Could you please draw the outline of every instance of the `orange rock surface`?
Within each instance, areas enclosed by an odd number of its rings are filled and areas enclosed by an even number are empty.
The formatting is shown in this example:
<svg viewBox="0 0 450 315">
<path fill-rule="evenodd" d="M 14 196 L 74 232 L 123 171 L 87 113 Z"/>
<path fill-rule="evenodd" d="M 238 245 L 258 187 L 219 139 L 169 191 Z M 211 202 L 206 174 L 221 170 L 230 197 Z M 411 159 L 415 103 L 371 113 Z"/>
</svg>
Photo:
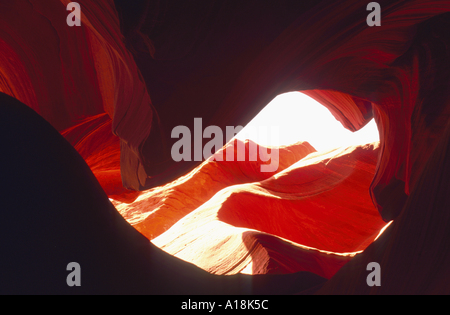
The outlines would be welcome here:
<svg viewBox="0 0 450 315">
<path fill-rule="evenodd" d="M 254 274 L 283 273 L 302 271 L 310 271 L 328 279 L 346 262 L 358 252 L 363 251 L 375 238 L 386 224 L 381 218 L 371 200 L 368 189 L 374 174 L 378 153 L 378 142 L 364 146 L 343 148 L 326 152 L 312 153 L 286 169 L 265 180 L 252 183 L 230 186 L 220 191 L 204 204 L 178 222 L 165 233 L 153 240 L 153 243 L 169 253 L 197 265 L 210 272 L 220 274 L 233 274 L 239 272 Z"/>
<path fill-rule="evenodd" d="M 3 171 L 1 179 L 0 262 L 1 293 L 74 293 L 85 294 L 112 293 L 319 293 L 328 294 L 389 293 L 449 293 L 450 257 L 448 247 L 449 204 L 450 38 L 450 1 L 416 0 L 381 0 L 381 26 L 369 27 L 367 3 L 355 0 L 325 1 L 220 1 L 202 0 L 192 3 L 164 1 L 81 0 L 81 26 L 69 27 L 66 22 L 68 0 L 18 0 L 0 2 L 0 163 Z M 175 161 L 171 156 L 173 127 L 185 126 L 193 130 L 194 117 L 201 117 L 205 126 L 244 126 L 278 94 L 299 90 L 321 102 L 348 130 L 359 130 L 374 117 L 380 132 L 380 144 L 340 151 L 312 153 L 306 143 L 280 149 L 280 173 L 262 174 L 256 172 L 258 163 L 216 163 L 196 161 Z M 65 266 L 72 261 L 79 261 L 84 269 L 82 288 L 67 288 Z M 379 262 L 382 269 L 382 287 L 368 287 L 366 280 L 368 262 Z M 386 223 L 394 221 L 376 241 L 372 241 Z M 174 255 L 169 255 L 148 240 L 158 236 L 153 241 Z M 212 232 L 201 234 L 200 225 Z"/>
<path fill-rule="evenodd" d="M 151 240 L 161 234 L 186 215 L 200 206 L 222 189 L 232 185 L 247 183 L 263 180 L 288 167 L 315 150 L 308 142 L 300 142 L 290 146 L 278 148 L 278 170 L 271 172 L 260 172 L 260 166 L 271 162 L 259 154 L 259 145 L 256 146 L 257 150 L 256 160 L 251 162 L 249 142 L 245 141 L 245 153 L 246 159 L 238 162 L 237 155 L 240 140 L 233 140 L 216 153 L 226 155 L 229 150 L 234 151 L 234 161 L 227 160 L 221 161 L 216 161 L 211 158 L 207 160 L 188 174 L 169 184 L 146 191 L 135 201 L 129 204 L 115 201 L 113 203 L 122 216 L 140 232 Z M 275 152 L 272 158 L 276 158 Z"/>
</svg>

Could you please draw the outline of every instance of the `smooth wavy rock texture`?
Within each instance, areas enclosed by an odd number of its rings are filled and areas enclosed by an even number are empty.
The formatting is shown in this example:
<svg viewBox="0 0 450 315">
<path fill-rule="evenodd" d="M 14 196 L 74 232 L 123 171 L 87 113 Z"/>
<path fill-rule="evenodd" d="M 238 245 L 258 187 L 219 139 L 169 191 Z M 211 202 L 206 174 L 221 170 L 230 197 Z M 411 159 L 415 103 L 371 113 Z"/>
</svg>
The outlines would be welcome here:
<svg viewBox="0 0 450 315">
<path fill-rule="evenodd" d="M 105 113 L 94 116 L 88 117 L 76 125 L 69 128 L 61 132 L 62 134 L 84 159 L 96 177 L 106 194 L 111 198 L 124 202 L 133 202 L 142 192 L 130 190 L 123 187 L 120 166 L 120 139 L 111 132 L 112 119 Z"/>
<path fill-rule="evenodd" d="M 267 146 L 260 152 L 260 146 L 253 142 L 255 149 L 252 149 L 249 141 L 244 142 L 234 139 L 216 153 L 221 156 L 224 161 L 216 161 L 211 157 L 188 174 L 169 184 L 146 191 L 135 201 L 131 203 L 112 201 L 116 208 L 126 220 L 145 236 L 151 240 L 165 231 L 180 219 L 202 205 L 220 190 L 229 186 L 263 180 L 286 168 L 316 150 L 308 142 L 301 142 L 289 146 L 276 148 L 277 153 L 273 152 L 268 155 Z M 278 167 L 276 171 L 268 172 L 261 172 L 261 165 L 272 163 L 271 159 L 276 159 Z M 241 144 L 244 148 L 243 153 L 246 158 L 242 161 L 237 160 Z M 227 160 L 230 151 L 234 161 Z"/>
<path fill-rule="evenodd" d="M 368 190 L 369 186 L 374 174 L 378 152 L 378 143 L 363 146 L 344 148 L 327 152 L 313 153 L 302 159 L 288 168 L 265 180 L 252 183 L 230 186 L 220 191 L 204 204 L 178 222 L 169 230 L 153 240 L 154 244 L 171 254 L 195 264 L 212 273 L 221 274 L 233 274 L 239 272 L 254 274 L 279 273 L 290 273 L 300 271 L 311 271 L 323 277 L 330 278 L 346 262 L 358 252 L 363 250 L 373 241 L 385 224 L 372 202 Z"/>
<path fill-rule="evenodd" d="M 449 217 L 450 139 L 450 0 L 380 0 L 381 26 L 367 25 L 367 2 L 355 0 L 321 1 L 199 0 L 194 3 L 174 1 L 79 0 L 81 26 L 69 26 L 66 21 L 68 0 L 17 0 L 0 2 L 0 124 L 2 183 L 0 234 L 0 276 L 2 293 L 224 293 L 418 294 L 450 293 Z M 272 174 L 257 174 L 258 163 L 212 163 L 208 156 L 204 161 L 175 161 L 171 155 L 173 128 L 182 125 L 193 131 L 195 118 L 202 118 L 204 126 L 245 126 L 265 106 L 279 94 L 299 90 L 320 102 L 350 131 L 360 130 L 374 117 L 380 133 L 380 143 L 329 152 L 312 152 L 306 142 L 280 149 L 280 171 Z M 65 266 L 76 260 L 83 268 L 83 286 L 75 288 L 67 287 Z M 366 281 L 368 262 L 378 262 L 381 267 L 381 286 L 369 287 Z M 377 239 L 377 235 L 388 222 L 392 222 Z M 169 254 L 154 245 L 149 238 L 167 250 Z M 200 226 L 211 232 L 202 234 Z"/>
</svg>

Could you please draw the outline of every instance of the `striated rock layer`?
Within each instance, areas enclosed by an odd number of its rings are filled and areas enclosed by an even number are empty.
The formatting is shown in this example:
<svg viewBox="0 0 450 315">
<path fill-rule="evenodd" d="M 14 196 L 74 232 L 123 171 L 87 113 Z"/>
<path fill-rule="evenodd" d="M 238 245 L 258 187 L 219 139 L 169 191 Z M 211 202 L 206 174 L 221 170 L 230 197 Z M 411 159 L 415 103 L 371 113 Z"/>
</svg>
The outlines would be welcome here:
<svg viewBox="0 0 450 315">
<path fill-rule="evenodd" d="M 202 205 L 223 188 L 233 185 L 259 181 L 267 178 L 283 170 L 315 150 L 308 142 L 301 142 L 288 146 L 278 148 L 267 157 L 267 147 L 260 152 L 260 146 L 254 143 L 254 150 L 249 141 L 243 142 L 236 139 L 229 143 L 216 153 L 216 156 L 222 156 L 224 161 L 216 161 L 212 157 L 186 175 L 169 184 L 146 191 L 135 201 L 130 204 L 112 201 L 116 208 L 126 220 L 145 236 L 151 240 L 165 231 L 183 217 Z M 277 171 L 261 172 L 261 166 L 270 163 L 278 165 Z M 237 160 L 241 144 L 245 149 L 245 157 L 244 161 Z M 228 160 L 227 156 L 233 156 L 233 161 Z"/>
<path fill-rule="evenodd" d="M 450 106 L 450 1 L 416 0 L 381 0 L 381 26 L 368 27 L 366 3 L 356 0 L 320 1 L 204 1 L 188 2 L 146 0 L 133 3 L 123 0 L 79 0 L 82 10 L 80 28 L 66 25 L 68 0 L 21 0 L 0 2 L 0 124 L 2 176 L 0 290 L 6 293 L 170 293 L 291 293 L 307 290 L 315 292 L 334 269 L 319 270 L 306 263 L 299 266 L 301 247 L 365 250 L 349 261 L 324 286 L 320 293 L 447 293 L 450 279 L 448 246 L 449 160 L 448 153 Z M 202 117 L 204 125 L 229 126 L 246 125 L 276 94 L 301 90 L 325 105 L 348 130 L 359 130 L 374 116 L 380 131 L 380 150 L 368 194 L 384 222 L 395 220 L 377 241 L 366 247 L 382 225 L 359 232 L 359 205 L 343 211 L 326 190 L 334 181 L 301 182 L 301 189 L 310 192 L 309 198 L 299 201 L 300 187 L 292 186 L 290 168 L 270 178 L 242 186 L 251 189 L 218 202 L 214 221 L 205 217 L 201 224 L 220 224 L 221 237 L 240 235 L 237 228 L 255 231 L 245 235 L 260 258 L 252 263 L 257 272 L 268 272 L 269 262 L 286 263 L 286 270 L 313 269 L 287 275 L 215 276 L 162 252 L 129 225 L 109 202 L 107 193 L 121 202 L 132 202 L 143 191 L 151 188 L 156 200 L 158 187 L 171 184 L 200 165 L 200 161 L 175 162 L 169 153 L 175 140 L 171 135 L 173 127 L 183 125 L 193 130 L 194 117 Z M 297 221 L 296 227 L 282 223 L 288 206 L 296 207 L 296 201 L 310 209 L 324 202 L 325 210 L 302 214 L 311 221 Z M 83 287 L 67 289 L 65 267 L 70 261 L 79 261 L 85 270 Z M 365 278 L 367 261 L 378 261 L 382 268 L 382 287 L 368 287 Z M 314 169 L 316 176 L 342 176 L 350 168 L 345 162 L 336 169 Z M 338 191 L 342 200 L 358 203 L 367 193 L 353 199 L 360 184 Z M 346 233 L 338 234 L 331 220 L 341 211 L 346 213 L 336 226 Z M 202 195 L 187 211 L 206 209 Z M 241 200 L 249 212 L 234 210 L 233 197 Z M 142 208 L 134 211 L 143 221 L 151 215 Z M 220 270 L 242 270 L 234 261 Z M 296 233 L 300 228 L 314 231 L 314 236 Z M 310 193 L 318 182 L 321 199 Z M 178 223 L 187 225 L 194 211 Z M 195 235 L 195 230 L 178 231 L 183 235 Z M 331 216 L 320 214 L 338 208 Z M 169 226 L 180 217 L 171 217 Z M 364 176 L 355 183 L 370 180 Z M 244 256 L 241 244 L 237 251 Z"/>
<path fill-rule="evenodd" d="M 450 236 L 448 228 L 450 217 L 448 210 L 450 206 L 448 195 L 450 191 L 449 176 L 439 176 L 439 174 L 450 174 L 450 124 L 448 124 L 437 147 L 428 163 L 424 167 L 425 171 L 419 179 L 416 187 L 411 193 L 399 217 L 388 227 L 384 233 L 361 254 L 344 266 L 318 293 L 325 294 L 450 294 L 448 265 L 450 261 L 448 247 Z M 366 267 L 369 262 L 379 262 L 381 270 L 381 286 L 369 287 L 366 282 L 367 274 Z"/>
<path fill-rule="evenodd" d="M 368 145 L 311 154 L 284 170 L 265 180 L 253 183 L 230 186 L 220 191 L 200 207 L 179 221 L 171 228 L 153 241 L 158 247 L 182 259 L 193 263 L 212 273 L 219 274 L 233 274 L 239 272 L 255 274 L 264 273 L 287 273 L 301 271 L 309 271 L 329 279 L 346 262 L 358 252 L 362 251 L 373 241 L 385 224 L 372 202 L 368 190 L 372 178 L 374 174 L 378 152 L 378 143 Z"/>
<path fill-rule="evenodd" d="M 2 219 L 0 225 L 0 250 L 2 254 L 0 261 L 1 294 L 225 294 L 281 294 L 304 290 L 323 283 L 323 278 L 308 272 L 297 273 L 290 276 L 282 275 L 258 276 L 238 275 L 223 277 L 212 275 L 191 264 L 182 261 L 158 249 L 123 219 L 111 203 L 86 163 L 72 146 L 51 126 L 32 110 L 15 99 L 0 92 L 0 133 L 3 145 L 8 148 L 0 157 L 1 165 L 8 165 L 3 170 L 2 180 L 8 184 L 2 187 Z M 69 287 L 65 281 L 69 273 L 66 268 L 71 261 L 81 265 L 81 287 Z M 23 181 L 30 184 L 24 199 Z"/>
<path fill-rule="evenodd" d="M 142 192 L 130 190 L 123 187 L 120 166 L 120 139 L 112 133 L 111 125 L 112 121 L 106 113 L 86 118 L 81 122 L 61 132 L 61 133 L 72 145 L 84 159 L 96 177 L 106 194 L 111 198 L 125 202 L 133 202 Z"/>
</svg>

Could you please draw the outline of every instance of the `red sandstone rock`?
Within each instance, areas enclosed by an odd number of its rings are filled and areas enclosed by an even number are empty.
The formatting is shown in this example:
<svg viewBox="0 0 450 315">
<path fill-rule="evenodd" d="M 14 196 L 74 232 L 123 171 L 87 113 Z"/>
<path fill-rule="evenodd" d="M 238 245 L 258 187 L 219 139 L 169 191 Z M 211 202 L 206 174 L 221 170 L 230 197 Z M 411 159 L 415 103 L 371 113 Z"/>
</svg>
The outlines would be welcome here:
<svg viewBox="0 0 450 315">
<path fill-rule="evenodd" d="M 285 276 L 275 275 L 260 277 L 241 275 L 218 277 L 161 251 L 125 221 L 115 209 L 85 162 L 73 147 L 47 122 L 24 104 L 0 92 L 0 135 L 2 144 L 11 150 L 4 150 L 0 157 L 1 165 L 7 165 L 2 172 L 2 194 L 0 229 L 0 254 L 0 277 L 2 281 L 0 294 L 189 294 L 280 294 L 301 291 L 323 283 L 323 278 L 306 272 Z M 70 287 L 65 280 L 70 272 L 65 267 L 71 262 L 77 262 L 81 267 L 81 286 Z M 24 198 L 24 181 L 29 188 Z"/>
<path fill-rule="evenodd" d="M 447 127 L 436 149 L 425 166 L 424 171 L 407 201 L 399 216 L 377 240 L 340 270 L 318 293 L 323 294 L 450 294 L 448 265 L 450 261 L 449 253 L 447 249 L 449 236 L 448 226 L 450 218 L 449 212 L 450 204 L 449 200 L 450 186 L 449 176 L 441 176 L 437 174 L 450 174 L 450 123 Z M 365 268 L 369 262 L 379 262 L 381 271 L 381 286 L 368 286 L 366 280 L 369 273 Z"/>
<path fill-rule="evenodd" d="M 19 0 L 1 4 L 0 51 L 1 60 L 0 69 L 3 78 L 0 82 L 0 91 L 10 95 L 24 102 L 51 123 L 57 130 L 61 131 L 76 125 L 85 118 L 107 112 L 112 119 L 112 132 L 124 139 L 121 163 L 123 169 L 134 168 L 136 160 L 131 161 L 125 156 L 138 154 L 141 144 L 148 136 L 152 125 L 153 113 L 151 102 L 145 86 L 131 54 L 125 47 L 118 17 L 113 1 L 79 1 L 82 8 L 82 27 L 69 27 L 66 23 L 68 0 L 52 1 Z M 125 179 L 130 177 L 124 172 Z"/>
<path fill-rule="evenodd" d="M 198 163 L 175 163 L 170 157 L 170 132 L 175 125 L 191 126 L 194 117 L 202 117 L 206 125 L 245 125 L 264 106 L 278 94 L 289 91 L 305 91 L 326 106 L 349 130 L 358 130 L 374 115 L 380 131 L 380 155 L 370 193 L 375 204 L 385 221 L 396 219 L 384 236 L 349 263 L 324 288 L 324 293 L 448 293 L 446 283 L 450 282 L 446 228 L 448 208 L 448 158 L 445 147 L 450 109 L 448 96 L 450 66 L 449 1 L 381 1 L 381 27 L 367 27 L 365 3 L 349 0 L 318 4 L 314 1 L 240 2 L 236 3 L 205 0 L 193 6 L 178 3 L 149 1 L 140 6 L 129 6 L 128 1 L 98 1 L 82 0 L 82 27 L 68 27 L 65 22 L 67 0 L 55 1 L 19 0 L 0 3 L 0 91 L 14 97 L 33 109 L 60 131 L 76 126 L 84 119 L 107 114 L 112 118 L 111 129 L 120 139 L 120 158 L 121 178 L 126 189 L 142 190 L 169 183 L 197 167 Z M 4 116 L 3 145 L 5 196 L 8 200 L 2 227 L 7 246 L 2 251 L 1 270 L 13 278 L 2 278 L 2 285 L 13 288 L 26 283 L 13 277 L 27 269 L 27 279 L 37 286 L 26 292 L 38 292 L 42 273 L 59 283 L 55 274 L 47 269 L 38 252 L 59 262 L 72 258 L 70 252 L 52 251 L 63 247 L 60 240 L 70 241 L 68 230 L 81 237 L 84 229 L 108 251 L 114 251 L 102 237 L 114 237 L 114 229 L 96 233 L 90 224 L 97 218 L 99 227 L 106 222 L 118 222 L 118 230 L 125 229 L 122 248 L 115 257 L 120 260 L 127 255 L 126 248 L 138 248 L 133 257 L 140 257 L 146 246 L 118 216 L 100 216 L 110 209 L 86 168 L 77 165 L 80 175 L 52 161 L 67 158 L 69 162 L 77 159 L 52 147 L 47 150 L 34 144 L 46 145 L 57 137 L 51 133 L 39 132 L 33 119 L 20 120 L 18 112 L 10 117 L 15 123 L 29 124 L 18 130 Z M 105 191 L 118 186 L 118 169 L 107 169 L 109 163 L 117 163 L 117 155 L 107 157 L 108 151 L 83 146 L 98 143 L 88 124 L 84 125 L 88 141 L 74 139 L 90 164 L 99 168 L 95 172 Z M 389 277 L 386 286 L 367 291 L 364 263 L 372 259 L 379 260 Z M 174 267 L 158 278 L 162 287 L 168 284 L 172 270 L 190 270 L 208 283 L 215 282 L 179 262 L 174 262 Z M 29 272 L 24 263 L 36 258 L 46 271 Z M 11 129 L 18 134 L 28 130 L 21 144 L 12 142 Z M 34 150 L 46 167 L 26 158 Z M 82 211 L 76 226 L 71 216 L 76 206 Z M 163 254 L 151 246 L 152 258 L 141 263 L 152 261 Z M 43 240 L 30 249 L 25 240 Z M 144 279 L 153 279 L 163 267 L 160 263 L 155 274 Z M 119 265 L 129 270 L 130 265 L 121 260 Z M 24 225 L 32 219 L 39 227 Z M 61 214 L 60 226 L 52 220 Z M 199 284 L 200 292 L 212 289 Z M 41 195 L 29 187 L 39 186 Z M 21 219 L 10 217 L 10 213 L 17 213 Z M 34 204 L 25 202 L 24 193 Z M 96 213 L 91 218 L 86 209 Z M 95 256 L 95 246 L 88 251 Z M 45 292 L 59 292 L 55 287 Z M 93 189 L 83 190 L 84 183 Z M 99 136 L 104 129 L 99 125 Z M 90 254 L 82 257 L 89 261 Z"/>
<path fill-rule="evenodd" d="M 66 130 L 61 133 L 72 145 L 84 159 L 94 174 L 107 195 L 116 200 L 129 203 L 135 200 L 142 192 L 129 190 L 123 187 L 120 169 L 120 140 L 117 136 L 113 135 L 111 126 L 112 122 L 108 115 L 105 113 L 90 117 L 82 122 Z"/>
<path fill-rule="evenodd" d="M 245 142 L 245 161 L 238 161 L 238 148 L 243 141 L 233 140 L 216 153 L 224 156 L 224 161 L 215 161 L 211 158 L 207 160 L 188 174 L 169 184 L 145 191 L 136 201 L 129 204 L 113 201 L 113 203 L 125 219 L 150 240 L 161 234 L 186 215 L 200 206 L 222 189 L 233 185 L 259 181 L 263 180 L 285 169 L 315 150 L 308 142 L 302 142 L 288 146 L 278 148 L 278 168 L 275 172 L 260 172 L 261 165 L 269 164 L 272 160 L 263 161 L 259 153 L 259 145 L 256 145 L 257 161 L 250 161 L 250 155 L 251 149 L 248 141 Z M 226 157 L 229 150 L 233 150 L 233 161 L 229 161 Z M 277 155 L 275 151 L 271 156 L 275 159 Z"/>
<path fill-rule="evenodd" d="M 343 148 L 326 152 L 312 153 L 286 169 L 265 180 L 252 183 L 230 186 L 220 191 L 204 204 L 182 219 L 166 232 L 152 241 L 167 252 L 196 265 L 212 273 L 221 274 L 233 274 L 239 272 L 257 274 L 305 271 L 313 272 L 323 277 L 329 278 L 357 252 L 363 251 L 375 238 L 386 224 L 382 219 L 373 204 L 368 190 L 375 171 L 378 152 L 378 143 L 363 146 Z"/>
</svg>

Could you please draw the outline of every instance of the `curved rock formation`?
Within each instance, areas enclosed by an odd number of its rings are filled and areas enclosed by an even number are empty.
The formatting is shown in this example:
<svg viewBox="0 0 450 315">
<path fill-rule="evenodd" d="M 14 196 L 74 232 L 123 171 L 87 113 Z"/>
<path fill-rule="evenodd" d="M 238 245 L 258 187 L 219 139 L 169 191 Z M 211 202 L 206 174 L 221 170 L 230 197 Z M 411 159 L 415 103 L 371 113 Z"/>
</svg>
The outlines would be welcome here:
<svg viewBox="0 0 450 315">
<path fill-rule="evenodd" d="M 3 145 L 7 148 L 0 157 L 3 167 L 2 181 L 8 185 L 2 186 L 2 219 L 0 223 L 0 251 L 2 255 L 0 261 L 1 294 L 203 294 L 281 294 L 305 290 L 323 283 L 323 278 L 310 273 L 296 273 L 289 277 L 274 275 L 270 277 L 258 277 L 243 275 L 224 277 L 215 276 L 161 251 L 126 222 L 115 209 L 85 162 L 73 147 L 47 122 L 25 105 L 10 96 L 0 93 L 0 131 Z M 69 273 L 66 269 L 70 262 L 77 262 L 81 267 L 81 286 L 70 287 L 66 281 Z M 24 191 L 24 181 L 30 188 Z"/>
<path fill-rule="evenodd" d="M 169 184 L 146 191 L 135 201 L 130 204 L 112 201 L 116 208 L 126 220 L 145 236 L 151 240 L 161 234 L 186 215 L 200 206 L 222 189 L 232 185 L 247 183 L 263 180 L 288 167 L 315 150 L 309 143 L 305 142 L 278 148 L 278 158 L 274 153 L 270 158 L 277 159 L 278 170 L 270 172 L 260 172 L 261 165 L 273 162 L 261 156 L 260 146 L 254 143 L 256 151 L 250 148 L 250 141 L 243 142 L 235 138 L 215 154 L 226 157 L 230 150 L 233 154 L 233 160 L 214 161 L 212 157 L 204 162 L 188 174 Z M 239 145 L 245 145 L 245 161 L 238 161 Z M 250 155 L 256 153 L 255 161 L 251 161 Z M 266 148 L 263 153 L 267 153 Z"/>
<path fill-rule="evenodd" d="M 395 220 L 382 236 L 340 269 L 322 288 L 321 293 L 447 293 L 450 279 L 446 229 L 449 197 L 449 162 L 448 153 L 450 105 L 448 94 L 450 82 L 450 1 L 416 0 L 381 0 L 381 26 L 367 26 L 367 3 L 353 0 L 327 2 L 307 1 L 197 1 L 194 5 L 172 1 L 145 0 L 134 3 L 122 0 L 81 0 L 81 27 L 69 27 L 66 22 L 68 0 L 18 0 L 0 3 L 0 135 L 2 142 L 1 164 L 5 171 L 2 177 L 2 253 L 0 264 L 2 292 L 43 293 L 155 292 L 155 283 L 162 292 L 291 293 L 309 289 L 310 294 L 325 282 L 318 274 L 328 277 L 334 272 L 322 273 L 316 268 L 288 275 L 214 276 L 162 252 L 130 226 L 111 205 L 105 192 L 122 202 L 130 203 L 144 190 L 166 188 L 200 165 L 200 161 L 174 161 L 169 153 L 175 140 L 170 136 L 173 127 L 183 125 L 193 129 L 194 117 L 201 117 L 205 125 L 226 126 L 246 125 L 276 94 L 292 91 L 302 91 L 321 102 L 349 130 L 359 130 L 374 116 L 380 131 L 380 152 L 369 190 L 371 200 L 385 222 Z M 318 228 L 330 226 L 329 217 L 317 213 L 320 219 L 300 226 L 317 231 L 317 238 L 295 238 L 295 228 L 286 224 L 276 228 L 278 218 L 268 223 L 250 212 L 246 215 L 231 210 L 217 212 L 220 224 L 243 225 L 244 229 L 259 228 L 261 232 L 245 234 L 262 259 L 254 265 L 258 272 L 266 272 L 265 261 L 289 264 L 279 270 L 300 270 L 297 245 L 279 239 L 287 237 L 319 247 L 365 249 L 381 226 L 367 230 L 359 243 L 344 236 L 332 239 L 331 231 Z M 251 186 L 252 209 L 268 213 L 287 206 L 284 201 L 299 193 L 292 185 L 282 184 L 283 202 L 274 202 L 263 193 L 265 185 L 278 192 L 279 184 L 290 179 L 286 171 Z M 59 268 L 77 260 L 87 267 L 86 286 L 70 291 L 64 281 L 66 273 Z M 368 287 L 365 278 L 367 261 L 379 261 L 383 276 L 382 287 Z M 358 234 L 356 208 L 349 210 L 339 226 L 348 232 Z M 242 290 L 242 281 L 252 281 L 252 289 Z M 341 198 L 352 195 L 352 187 L 347 186 Z M 335 171 L 340 175 L 347 169 L 345 163 Z M 175 274 L 179 275 L 179 286 L 174 286 Z M 284 258 L 278 258 L 274 242 Z M 71 145 L 57 134 L 62 132 Z M 321 191 L 331 182 L 322 182 Z M 263 199 L 270 207 L 260 207 Z M 326 207 L 339 207 L 332 201 Z M 305 190 L 313 189 L 304 181 Z M 304 204 L 313 203 L 313 195 Z"/>
<path fill-rule="evenodd" d="M 263 181 L 231 186 L 220 191 L 200 207 L 179 221 L 169 230 L 152 241 L 167 252 L 201 267 L 209 272 L 219 274 L 233 274 L 239 272 L 255 274 L 278 273 L 290 273 L 300 271 L 309 271 L 329 279 L 345 263 L 358 252 L 362 251 L 373 241 L 385 224 L 372 202 L 368 190 L 374 174 L 378 152 L 378 143 L 369 145 L 345 148 L 328 152 L 316 153 L 311 154 L 286 169 Z"/>
<path fill-rule="evenodd" d="M 81 122 L 61 132 L 61 133 L 72 145 L 84 159 L 94 174 L 107 195 L 110 198 L 124 202 L 132 202 L 142 193 L 139 191 L 134 191 L 123 188 L 120 167 L 120 139 L 112 133 L 111 125 L 112 121 L 106 113 L 97 115 L 86 118 Z"/>
</svg>

